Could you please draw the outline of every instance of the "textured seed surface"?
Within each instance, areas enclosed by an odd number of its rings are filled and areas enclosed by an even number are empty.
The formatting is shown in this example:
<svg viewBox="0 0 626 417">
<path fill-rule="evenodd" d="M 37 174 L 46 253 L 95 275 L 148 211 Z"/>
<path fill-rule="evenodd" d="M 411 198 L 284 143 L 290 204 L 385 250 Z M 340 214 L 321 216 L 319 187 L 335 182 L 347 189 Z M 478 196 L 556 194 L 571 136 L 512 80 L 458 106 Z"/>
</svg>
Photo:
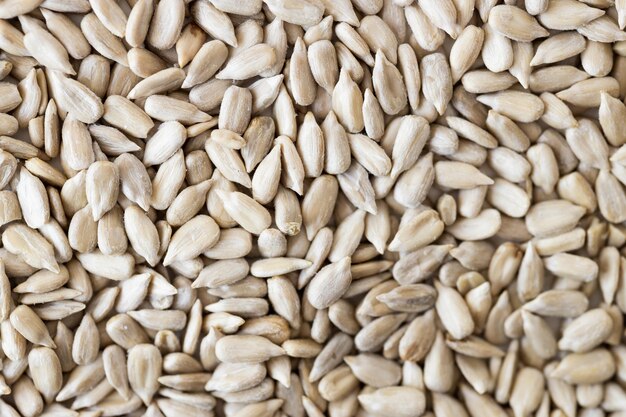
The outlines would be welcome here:
<svg viewBox="0 0 626 417">
<path fill-rule="evenodd" d="M 0 417 L 584 417 L 622 417 L 626 411 L 626 347 L 624 327 L 626 293 L 626 0 L 0 0 Z"/>
</svg>

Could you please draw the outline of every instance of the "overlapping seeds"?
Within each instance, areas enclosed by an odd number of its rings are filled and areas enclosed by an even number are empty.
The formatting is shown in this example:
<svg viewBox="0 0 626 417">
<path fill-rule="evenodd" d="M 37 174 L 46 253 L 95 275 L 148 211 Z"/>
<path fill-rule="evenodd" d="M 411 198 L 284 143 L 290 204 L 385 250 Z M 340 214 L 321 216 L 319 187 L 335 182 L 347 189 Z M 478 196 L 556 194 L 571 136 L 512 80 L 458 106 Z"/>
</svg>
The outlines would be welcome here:
<svg viewBox="0 0 626 417">
<path fill-rule="evenodd" d="M 0 0 L 0 417 L 602 417 L 626 416 L 626 349 L 623 326 L 626 297 L 626 0 Z"/>
</svg>

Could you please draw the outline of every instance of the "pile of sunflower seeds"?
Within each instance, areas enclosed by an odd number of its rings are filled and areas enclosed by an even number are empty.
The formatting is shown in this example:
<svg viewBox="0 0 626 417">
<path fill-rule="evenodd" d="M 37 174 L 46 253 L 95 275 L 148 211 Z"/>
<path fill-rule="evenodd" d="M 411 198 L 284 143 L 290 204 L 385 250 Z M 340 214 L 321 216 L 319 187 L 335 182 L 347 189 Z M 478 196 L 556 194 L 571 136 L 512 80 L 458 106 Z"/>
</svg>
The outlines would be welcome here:
<svg viewBox="0 0 626 417">
<path fill-rule="evenodd" d="M 626 36 L 626 0 L 81 0 L 0 0 L 0 417 L 510 417 L 626 417 L 626 349 L 623 320 L 626 304 Z"/>
</svg>

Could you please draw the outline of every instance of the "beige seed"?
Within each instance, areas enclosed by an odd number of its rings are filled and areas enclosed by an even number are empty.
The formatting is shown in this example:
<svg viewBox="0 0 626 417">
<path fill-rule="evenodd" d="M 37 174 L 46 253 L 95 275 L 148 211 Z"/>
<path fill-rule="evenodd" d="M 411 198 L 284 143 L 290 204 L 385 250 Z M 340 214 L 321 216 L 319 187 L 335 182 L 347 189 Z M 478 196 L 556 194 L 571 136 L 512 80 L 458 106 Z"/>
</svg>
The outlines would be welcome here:
<svg viewBox="0 0 626 417">
<path fill-rule="evenodd" d="M 185 171 L 183 151 L 179 149 L 168 160 L 161 164 L 152 182 L 151 193 L 151 199 L 150 203 L 152 207 L 159 210 L 163 210 L 168 208 L 174 200 L 178 191 L 182 185 L 185 177 Z M 148 191 L 144 189 L 143 192 Z"/>
<path fill-rule="evenodd" d="M 28 30 L 24 37 L 24 44 L 30 53 L 34 57 L 45 66 L 53 70 L 57 70 L 67 74 L 74 75 L 75 71 L 70 64 L 67 51 L 59 41 L 47 31 L 40 28 L 33 28 L 34 30 Z"/>
<path fill-rule="evenodd" d="M 184 312 L 179 310 L 163 310 L 165 311 L 150 309 L 145 309 L 143 310 L 132 311 L 127 314 L 134 319 L 145 328 L 153 330 L 180 330 L 185 327 L 186 320 L 186 316 Z"/>
<path fill-rule="evenodd" d="M 586 352 L 596 347 L 607 338 L 612 328 L 612 319 L 603 309 L 594 309 L 586 312 L 567 325 L 562 337 L 559 341 L 559 348 L 563 350 L 570 350 L 574 352 Z"/>
<path fill-rule="evenodd" d="M 531 122 L 536 120 L 544 113 L 544 106 L 542 101 L 537 97 L 531 94 L 521 92 L 508 91 L 492 94 L 488 94 L 477 97 L 477 101 L 489 106 L 493 109 L 515 121 L 522 122 Z"/>
<path fill-rule="evenodd" d="M 548 194 L 552 192 L 558 180 L 559 175 L 557 162 L 553 152 L 549 146 L 545 144 L 538 144 L 528 148 L 526 155 L 533 168 L 531 179 L 535 185 L 541 188 L 544 192 Z"/>
<path fill-rule="evenodd" d="M 494 92 L 504 90 L 517 82 L 516 78 L 508 72 L 495 74 L 485 70 L 468 71 L 462 78 L 461 81 L 464 87 L 468 92 L 477 94 Z"/>
<path fill-rule="evenodd" d="M 149 130 L 154 126 L 153 122 L 144 111 L 129 100 L 121 96 L 109 96 L 104 104 L 104 118 L 108 123 L 133 136 L 141 138 L 146 138 Z"/>
<path fill-rule="evenodd" d="M 466 304 L 460 295 L 455 290 L 436 283 L 438 295 L 437 300 L 435 305 L 439 316 L 449 333 L 456 339 L 462 339 L 472 333 L 474 326 L 472 319 Z"/>
<path fill-rule="evenodd" d="M 440 266 L 444 258 L 452 247 L 448 245 L 431 245 L 415 251 L 404 254 L 394 266 L 393 271 L 394 278 L 399 282 L 404 285 L 420 282 L 427 278 L 436 268 Z"/>
<path fill-rule="evenodd" d="M 155 346 L 144 344 L 139 344 L 129 350 L 127 365 L 129 383 L 134 392 L 138 394 L 146 406 L 150 403 L 159 386 L 158 379 L 161 374 L 162 358 L 161 354 Z"/>
<path fill-rule="evenodd" d="M 14 223 L 6 228 L 2 236 L 2 241 L 4 248 L 11 253 L 19 256 L 28 264 L 36 268 L 43 268 L 56 273 L 60 271 L 59 267 L 54 257 L 53 248 L 51 244 L 36 231 L 20 223 Z"/>
<path fill-rule="evenodd" d="M 100 341 L 96 325 L 91 315 L 87 314 L 83 318 L 80 325 L 76 330 L 74 337 L 72 349 L 72 355 L 74 362 L 80 365 L 85 365 L 90 363 L 95 360 L 98 355 L 98 351 L 100 347 Z"/>
<path fill-rule="evenodd" d="M 391 115 L 399 113 L 407 104 L 407 96 L 406 89 L 400 71 L 387 58 L 381 50 L 376 53 L 376 58 L 372 75 L 372 81 L 375 92 L 381 107 L 384 112 Z"/>
<path fill-rule="evenodd" d="M 552 372 L 550 376 L 562 379 L 569 383 L 582 384 L 591 384 L 603 382 L 612 376 L 615 371 L 615 363 L 613 358 L 607 350 L 603 349 L 598 349 L 585 353 L 573 353 L 566 356 Z M 591 359 L 596 366 L 592 367 L 583 366 L 583 362 L 588 364 Z"/>
<path fill-rule="evenodd" d="M 500 72 L 511 68 L 513 64 L 515 55 L 511 41 L 507 38 L 499 33 L 488 22 L 483 26 L 484 36 L 483 48 L 481 55 L 487 69 L 493 72 Z"/>
<path fill-rule="evenodd" d="M 544 264 L 546 268 L 555 275 L 584 281 L 590 281 L 596 279 L 598 272 L 598 265 L 591 260 L 574 255 L 563 253 L 559 253 L 545 259 Z"/>
<path fill-rule="evenodd" d="M 187 88 L 192 87 L 208 80 L 216 73 L 219 68 L 226 60 L 228 51 L 224 43 L 218 40 L 214 40 L 203 45 L 197 53 L 191 62 L 187 76 L 182 84 L 183 88 Z"/>
<path fill-rule="evenodd" d="M 296 145 L 304 167 L 305 175 L 309 177 L 318 177 L 323 169 L 324 157 L 324 139 L 322 131 L 318 125 L 313 114 L 309 112 L 306 115 L 298 133 Z"/>
<path fill-rule="evenodd" d="M 414 319 L 406 329 L 400 340 L 398 348 L 399 357 L 405 360 L 413 360 L 418 361 L 423 359 L 430 351 L 436 338 L 436 329 L 434 321 L 434 310 L 431 309 L 424 314 Z"/>
<path fill-rule="evenodd" d="M 234 31 L 233 25 L 227 15 L 216 8 L 209 2 L 202 1 L 202 2 L 195 3 L 191 9 L 191 14 L 197 24 L 205 31 L 214 38 L 219 39 L 232 46 L 236 46 L 237 42 Z"/>
<path fill-rule="evenodd" d="M 388 387 L 378 389 L 372 393 L 358 395 L 359 402 L 364 408 L 368 412 L 380 414 L 394 413 L 400 417 L 415 417 L 421 415 L 425 408 L 425 398 L 423 392 L 413 387 Z M 396 405 L 401 403 L 406 406 L 401 409 Z"/>
<path fill-rule="evenodd" d="M 495 30 L 513 40 L 521 42 L 529 42 L 541 37 L 546 37 L 550 33 L 540 25 L 532 16 L 528 14 L 522 9 L 514 6 L 504 5 L 493 7 L 489 15 L 489 23 Z"/>
<path fill-rule="evenodd" d="M 52 401 L 61 388 L 63 382 L 62 375 L 61 365 L 56 354 L 52 349 L 45 347 L 39 347 L 31 350 L 28 356 L 28 363 L 34 385 L 48 403 Z"/>
<path fill-rule="evenodd" d="M 243 162 L 237 153 L 230 147 L 224 146 L 216 141 L 214 140 L 208 140 L 205 146 L 211 160 L 225 177 L 232 181 L 239 183 L 249 188 L 251 186 L 250 179 L 245 170 Z"/>
<path fill-rule="evenodd" d="M 586 72 L 593 76 L 600 77 L 605 76 L 609 74 L 613 65 L 613 60 L 612 51 L 603 43 L 592 40 L 581 54 L 581 63 Z M 613 26 L 612 29 L 616 29 Z M 620 36 L 618 33 L 616 36 Z"/>
<path fill-rule="evenodd" d="M 540 44 L 531 62 L 531 65 L 535 66 L 547 63 L 557 62 L 578 54 L 584 50 L 586 43 L 584 38 L 578 32 L 564 32 L 548 38 Z"/>
<path fill-rule="evenodd" d="M 144 257 L 151 266 L 155 266 L 158 260 L 159 240 L 157 230 L 155 226 L 146 215 L 143 210 L 136 206 L 129 206 L 124 212 L 124 224 L 128 238 L 133 248 L 140 256 Z"/>
<path fill-rule="evenodd" d="M 282 20 L 296 25 L 311 26 L 319 23 L 322 17 L 323 9 L 320 5 L 302 0 L 289 0 L 285 1 L 271 0 L 267 2 L 270 11 Z"/>
<path fill-rule="evenodd" d="M 403 77 L 409 103 L 412 109 L 416 110 L 419 106 L 421 85 L 421 79 L 419 67 L 415 51 L 407 44 L 401 44 L 398 48 L 398 66 Z"/>
<path fill-rule="evenodd" d="M 275 199 L 275 220 L 279 230 L 286 235 L 291 236 L 297 235 L 301 229 L 302 221 L 302 217 L 299 205 L 297 203 L 297 197 L 295 193 L 283 187 L 279 187 L 277 195 Z M 296 251 L 296 254 L 301 254 L 300 252 Z"/>
<path fill-rule="evenodd" d="M 484 38 L 484 32 L 475 26 L 469 25 L 460 33 L 453 46 L 450 52 L 450 65 L 453 82 L 457 82 L 476 60 L 481 51 Z"/>
<path fill-rule="evenodd" d="M 82 266 L 88 271 L 111 279 L 120 280 L 126 279 L 132 275 L 132 270 L 134 266 L 134 258 L 129 255 L 105 255 L 99 251 L 93 251 L 93 252 L 77 255 Z"/>
<path fill-rule="evenodd" d="M 149 27 L 154 10 L 154 2 L 151 0 L 138 0 L 133 6 L 127 19 L 125 33 L 125 40 L 133 47 L 139 47 L 145 40 L 149 30 Z"/>
<path fill-rule="evenodd" d="M 326 12 L 334 18 L 334 20 L 341 22 L 346 22 L 352 25 L 356 25 L 358 22 L 352 3 L 348 1 L 343 0 L 334 2 L 326 0 L 323 0 L 322 2 L 326 8 Z"/>
<path fill-rule="evenodd" d="M 283 355 L 285 351 L 268 340 L 260 336 L 244 335 L 238 335 L 236 336 L 225 336 L 219 339 L 216 345 L 216 355 L 219 360 L 226 363 L 257 363 L 262 362 L 273 357 Z"/>
<path fill-rule="evenodd" d="M 187 260 L 194 258 L 213 246 L 218 240 L 220 235 L 218 226 L 211 217 L 203 215 L 198 215 L 187 222 L 176 231 L 172 237 L 170 244 L 164 259 L 163 263 L 167 265 L 176 261 Z M 193 242 L 193 246 L 188 244 Z"/>
<path fill-rule="evenodd" d="M 153 74 L 136 84 L 128 94 L 128 98 L 135 99 L 149 96 L 153 94 L 157 94 L 175 89 L 181 86 L 185 78 L 185 72 L 178 68 L 169 68 L 157 72 Z"/>
<path fill-rule="evenodd" d="M 5 51 L 14 55 L 21 56 L 28 56 L 29 54 L 27 49 L 24 44 L 23 37 L 24 39 L 24 34 L 19 30 L 9 23 L 3 20 L 3 24 L 0 24 L 0 38 L 2 43 L 2 47 Z"/>
<path fill-rule="evenodd" d="M 389 61 L 395 65 L 397 61 L 397 39 L 386 22 L 376 15 L 368 15 L 362 19 L 358 28 L 357 29 L 358 34 L 364 39 L 371 51 L 376 51 L 380 49 L 389 60 Z"/>
<path fill-rule="evenodd" d="M 601 77 L 577 82 L 568 88 L 561 91 L 556 94 L 559 98 L 572 104 L 587 107 L 596 107 L 600 105 L 601 99 L 600 91 L 604 91 L 613 96 L 617 95 L 619 89 L 619 85 L 613 77 Z"/>
<path fill-rule="evenodd" d="M 570 290 L 550 290 L 542 293 L 533 300 L 525 304 L 524 308 L 532 312 L 545 316 L 568 317 L 576 317 L 581 314 L 587 309 L 588 301 L 581 292 Z"/>
<path fill-rule="evenodd" d="M 218 189 L 217 194 L 222 200 L 225 208 L 228 213 L 238 224 L 251 233 L 255 234 L 259 234 L 270 226 L 271 220 L 270 216 L 265 208 L 251 198 L 239 192 L 234 192 L 228 193 Z"/>
<path fill-rule="evenodd" d="M 87 200 L 91 208 L 94 221 L 98 220 L 115 205 L 118 196 L 119 180 L 119 176 L 116 165 L 110 162 L 99 161 L 90 165 L 87 171 L 86 182 L 86 190 Z"/>
<path fill-rule="evenodd" d="M 115 128 L 107 126 L 94 124 L 89 127 L 89 132 L 95 140 L 100 151 L 113 155 L 117 155 L 126 152 L 131 152 L 139 150 L 139 147 L 120 131 Z M 97 151 L 94 147 L 93 142 L 91 145 L 95 158 Z M 99 160 L 103 160 L 105 158 L 100 157 Z"/>
<path fill-rule="evenodd" d="M 523 217 L 527 212 L 531 203 L 527 194 L 519 187 L 505 180 L 497 178 L 489 190 L 487 198 L 490 203 L 491 204 L 503 213 L 512 217 Z"/>
<path fill-rule="evenodd" d="M 325 143 L 325 161 L 324 168 L 328 174 L 340 174 L 346 171 L 350 165 L 350 149 L 346 133 L 344 129 L 339 123 L 337 117 L 333 111 L 329 112 L 321 126 Z"/>
<path fill-rule="evenodd" d="M 289 95 L 285 86 L 281 84 L 280 89 L 276 98 L 274 101 L 274 105 L 273 114 L 276 120 L 277 130 L 280 134 L 285 135 L 291 138 L 295 138 L 297 130 L 296 121 L 296 116 L 293 102 Z"/>
<path fill-rule="evenodd" d="M 480 185 L 489 185 L 493 184 L 493 180 L 483 174 L 471 165 L 459 162 L 446 162 L 442 161 L 435 164 L 435 168 L 436 182 L 440 185 L 444 187 L 456 189 L 470 189 Z"/>
<path fill-rule="evenodd" d="M 284 186 L 294 191 L 300 195 L 303 193 L 303 185 L 305 174 L 303 162 L 296 148 L 291 139 L 285 136 L 280 136 L 275 139 L 275 144 L 279 144 L 281 148 L 281 162 L 282 168 L 281 181 Z"/>
<path fill-rule="evenodd" d="M 539 203 L 531 207 L 526 218 L 526 224 L 529 230 L 533 235 L 542 237 L 556 234 L 572 230 L 576 225 L 584 213 L 584 209 L 565 200 L 553 200 Z"/>
<path fill-rule="evenodd" d="M 255 261 L 251 266 L 250 271 L 253 276 L 266 278 L 274 276 L 286 274 L 303 269 L 311 265 L 310 261 L 296 258 L 273 258 Z"/>
<path fill-rule="evenodd" d="M 14 327 L 8 320 L 1 324 L 0 330 L 2 333 L 2 345 L 3 351 L 5 351 L 8 358 L 12 360 L 19 361 L 23 360 L 25 357 L 27 341 Z"/>
<path fill-rule="evenodd" d="M 121 40 L 111 33 L 94 13 L 89 13 L 81 22 L 81 29 L 85 37 L 92 47 L 97 50 L 100 54 L 121 64 L 126 66 L 128 63 L 126 56 L 126 50 Z"/>
<path fill-rule="evenodd" d="M 622 218 L 622 208 L 626 202 L 626 196 L 621 185 L 613 175 L 607 171 L 602 170 L 599 174 L 596 180 L 595 189 L 598 202 L 598 207 L 600 211 L 606 219 L 612 222 L 620 222 Z"/>
<path fill-rule="evenodd" d="M 420 71 L 422 75 L 422 90 L 425 97 L 428 100 L 434 105 L 440 115 L 444 113 L 452 96 L 452 77 L 450 73 L 450 67 L 443 54 L 438 53 L 434 53 L 423 58 L 420 65 Z"/>
<path fill-rule="evenodd" d="M 464 136 L 473 142 L 477 143 L 477 144 L 490 149 L 497 147 L 498 142 L 497 142 L 496 138 L 483 129 L 459 117 L 447 117 L 446 121 L 449 127 L 459 134 Z M 491 129 L 496 130 L 491 124 L 488 120 L 488 125 Z"/>
<path fill-rule="evenodd" d="M 161 164 L 171 157 L 183 144 L 187 138 L 186 130 L 183 125 L 175 121 L 169 121 L 160 125 L 157 131 L 148 141 L 144 150 L 143 161 L 144 165 L 148 166 Z"/>
<path fill-rule="evenodd" d="M 621 101 L 611 96 L 605 92 L 601 92 L 601 101 L 599 111 L 599 120 L 606 138 L 612 146 L 619 146 L 624 143 L 625 140 L 622 135 L 622 131 L 619 126 L 621 122 L 621 115 L 625 113 L 625 107 Z"/>
<path fill-rule="evenodd" d="M 480 240 L 495 235 L 501 227 L 502 221 L 502 217 L 498 211 L 491 209 L 487 209 L 480 212 L 475 218 L 466 218 L 458 220 L 448 231 L 457 238 L 465 240 Z"/>
<path fill-rule="evenodd" d="M 20 170 L 19 175 L 19 181 L 16 188 L 16 193 L 24 220 L 29 227 L 35 228 L 43 226 L 49 219 L 50 214 L 49 201 L 43 183 L 36 177 L 25 167 Z"/>
<path fill-rule="evenodd" d="M 229 60 L 224 68 L 215 76 L 220 79 L 243 80 L 248 79 L 260 74 L 273 66 L 277 59 L 275 50 L 269 45 L 262 43 L 250 47 L 235 57 Z"/>
<path fill-rule="evenodd" d="M 346 256 L 352 256 L 357 247 L 364 232 L 365 226 L 365 212 L 360 210 L 356 210 L 345 218 L 337 227 L 329 256 L 329 260 L 332 262 L 336 262 Z"/>
<path fill-rule="evenodd" d="M 348 136 L 351 150 L 354 157 L 364 168 L 374 175 L 379 176 L 383 176 L 389 174 L 391 167 L 391 161 L 382 148 L 366 136 L 359 134 L 349 134 Z"/>
<path fill-rule="evenodd" d="M 173 47 L 180 35 L 183 26 L 185 15 L 185 5 L 183 1 L 177 0 L 167 0 L 157 4 L 154 10 L 148 31 L 146 40 L 154 47 L 158 49 L 168 49 Z"/>
<path fill-rule="evenodd" d="M 350 258 L 346 257 L 321 269 L 311 280 L 307 288 L 307 298 L 312 305 L 318 309 L 322 309 L 331 305 L 340 298 L 344 294 L 351 282 L 352 278 L 350 271 Z"/>
<path fill-rule="evenodd" d="M 152 117 L 158 120 L 165 121 L 170 121 L 175 120 L 187 125 L 209 121 L 212 117 L 198 109 L 195 105 L 168 96 L 158 95 L 152 95 L 145 101 L 145 112 Z"/>
<path fill-rule="evenodd" d="M 580 32 L 591 41 L 598 42 L 613 42 L 625 40 L 626 38 L 624 34 L 620 29 L 614 20 L 606 16 L 601 16 L 601 17 L 590 22 L 589 22 L 580 28 Z"/>
<path fill-rule="evenodd" d="M 415 250 L 427 245 L 435 240 L 442 233 L 444 226 L 443 222 L 438 218 L 438 214 L 432 210 L 427 210 L 418 214 L 406 214 L 402 217 L 405 221 L 400 224 L 398 231 L 388 246 L 389 250 L 396 251 L 408 251 Z"/>
<path fill-rule="evenodd" d="M 0 109 L 6 112 L 14 109 L 22 102 L 22 98 L 20 93 L 16 85 L 5 82 L 1 82 L 0 85 L 0 92 L 2 92 L 2 101 L 0 101 Z"/>
<path fill-rule="evenodd" d="M 428 51 L 435 51 L 443 42 L 445 37 L 445 33 L 431 22 L 431 21 L 421 8 L 414 5 L 410 5 L 404 8 L 405 18 L 416 40 L 421 47 Z"/>
<path fill-rule="evenodd" d="M 419 312 L 427 310 L 433 306 L 436 296 L 436 291 L 432 287 L 422 284 L 414 284 L 399 287 L 387 293 L 377 296 L 377 299 L 383 302 L 394 311 L 413 312 Z"/>
<path fill-rule="evenodd" d="M 457 11 L 453 1 L 435 2 L 427 0 L 418 1 L 419 6 L 423 9 L 425 13 L 433 23 L 436 26 L 442 29 L 454 39 L 456 39 L 460 28 L 456 25 L 457 15 Z"/>
<path fill-rule="evenodd" d="M 307 34 L 303 40 L 309 45 L 308 52 L 308 61 L 311 71 L 313 77 L 319 86 L 323 88 L 330 94 L 338 78 L 339 72 L 337 60 L 337 55 L 334 47 L 330 40 L 324 39 L 317 40 L 316 42 L 311 42 L 307 40 Z M 327 17 L 320 23 L 329 22 L 332 24 L 332 17 Z M 329 29 L 333 28 L 330 25 Z"/>
<path fill-rule="evenodd" d="M 552 127 L 559 129 L 565 129 L 575 127 L 579 124 L 578 123 L 573 116 L 570 109 L 557 97 L 551 93 L 545 92 L 540 95 L 540 97 L 544 103 L 545 109 L 544 113 L 540 119 Z"/>
<path fill-rule="evenodd" d="M 575 29 L 601 16 L 603 11 L 588 6 L 584 4 L 579 4 L 569 0 L 559 0 L 550 4 L 548 8 L 538 16 L 540 21 L 545 27 L 552 29 L 565 30 Z M 563 12 L 567 9 L 567 13 Z"/>
<path fill-rule="evenodd" d="M 37 76 L 37 71 L 31 70 L 27 76 L 18 84 L 18 90 L 22 98 L 22 100 L 15 110 L 13 114 L 18 121 L 18 125 L 21 127 L 27 126 L 29 120 L 33 118 L 37 115 L 41 101 L 42 95 L 41 89 L 38 85 Z"/>
<path fill-rule="evenodd" d="M 308 59 L 306 46 L 301 38 L 298 38 L 295 43 L 289 66 L 291 92 L 297 104 L 305 106 L 312 104 L 315 99 L 316 88 L 315 87 L 315 80 L 311 71 L 311 67 Z"/>
<path fill-rule="evenodd" d="M 166 213 L 167 222 L 173 226 L 181 226 L 197 214 L 206 201 L 206 195 L 212 184 L 212 180 L 207 180 L 198 184 L 185 188 L 174 200 L 168 209 Z"/>
<path fill-rule="evenodd" d="M 120 190 L 128 199 L 136 203 L 145 210 L 149 210 L 152 191 L 152 184 L 145 168 L 141 162 L 135 157 L 129 154 L 124 154 L 115 159 L 115 164 L 118 169 L 121 185 Z"/>
<path fill-rule="evenodd" d="M 39 317 L 28 307 L 24 305 L 20 305 L 10 314 L 10 320 L 13 327 L 26 339 L 32 343 L 52 348 L 56 347 L 50 336 L 46 327 Z"/>
<path fill-rule="evenodd" d="M 413 208 L 417 207 L 423 202 L 431 188 L 435 179 L 435 171 L 433 165 L 433 155 L 428 153 L 417 161 L 414 166 L 399 177 L 395 186 L 393 194 L 397 201 L 404 206 Z"/>
<path fill-rule="evenodd" d="M 533 368 L 527 367 L 521 369 L 517 374 L 509 402 L 510 402 L 516 416 L 528 415 L 538 408 L 544 392 L 544 378 L 541 372 Z"/>
<path fill-rule="evenodd" d="M 364 128 L 363 116 L 360 110 L 363 104 L 363 99 L 360 91 L 357 86 L 351 78 L 347 71 L 342 70 L 340 74 L 338 83 L 335 86 L 332 96 L 333 110 L 336 115 L 338 120 L 347 131 L 356 133 Z"/>
<path fill-rule="evenodd" d="M 136 76 L 140 78 L 144 78 L 149 77 L 167 68 L 164 60 L 154 53 L 144 48 L 136 47 L 138 48 L 132 48 L 127 54 L 129 70 Z M 135 84 L 141 80 L 137 79 L 133 84 Z M 133 88 L 132 84 L 127 88 Z"/>
<path fill-rule="evenodd" d="M 63 148 L 67 147 L 68 163 L 72 169 L 86 169 L 94 160 L 94 156 L 91 139 L 86 126 L 81 122 L 73 118 L 67 117 L 63 124 L 61 134 L 62 138 L 72 137 L 73 140 L 63 141 Z"/>
<path fill-rule="evenodd" d="M 569 87 L 580 81 L 586 80 L 590 76 L 583 71 L 575 67 L 566 65 L 561 65 L 559 66 L 550 66 L 533 72 L 530 78 L 530 87 L 532 91 L 539 92 L 543 92 L 547 91 L 552 92 L 557 92 Z"/>
<path fill-rule="evenodd" d="M 283 75 L 277 75 L 272 77 L 259 79 L 248 87 L 249 90 L 252 95 L 252 113 L 256 114 L 273 104 L 279 95 L 284 77 Z"/>
<path fill-rule="evenodd" d="M 93 219 L 92 214 L 91 206 L 87 205 L 82 209 L 75 213 L 70 222 L 67 234 L 70 246 L 75 250 L 82 253 L 91 251 L 95 248 L 97 241 L 98 223 Z"/>
<path fill-rule="evenodd" d="M 292 339 L 283 343 L 282 346 L 288 356 L 298 358 L 311 358 L 316 356 L 321 350 L 321 346 L 313 340 L 307 339 Z"/>
</svg>

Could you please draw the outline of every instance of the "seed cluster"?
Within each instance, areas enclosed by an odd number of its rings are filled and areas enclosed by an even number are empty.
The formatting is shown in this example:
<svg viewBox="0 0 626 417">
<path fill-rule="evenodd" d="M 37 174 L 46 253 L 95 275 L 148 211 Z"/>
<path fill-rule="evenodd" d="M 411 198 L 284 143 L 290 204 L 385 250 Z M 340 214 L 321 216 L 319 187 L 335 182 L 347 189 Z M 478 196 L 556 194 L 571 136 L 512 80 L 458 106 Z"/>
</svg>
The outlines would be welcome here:
<svg viewBox="0 0 626 417">
<path fill-rule="evenodd" d="M 626 305 L 626 83 L 626 0 L 0 0 L 0 417 L 620 417 L 626 414 L 626 347 L 623 322 Z"/>
</svg>

